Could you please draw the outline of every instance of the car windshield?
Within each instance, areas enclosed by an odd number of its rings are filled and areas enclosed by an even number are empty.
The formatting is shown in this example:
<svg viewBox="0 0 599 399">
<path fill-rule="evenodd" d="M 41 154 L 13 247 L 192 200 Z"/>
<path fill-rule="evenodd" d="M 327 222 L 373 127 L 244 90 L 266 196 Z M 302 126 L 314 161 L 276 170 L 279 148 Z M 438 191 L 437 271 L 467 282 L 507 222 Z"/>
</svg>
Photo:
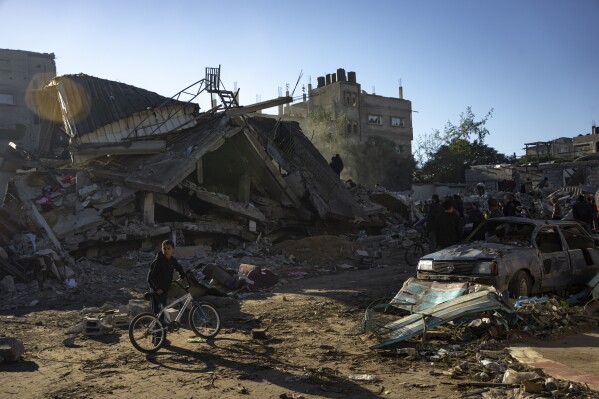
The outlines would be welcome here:
<svg viewBox="0 0 599 399">
<path fill-rule="evenodd" d="M 465 242 L 484 241 L 490 243 L 498 243 L 522 246 L 532 246 L 532 235 L 534 228 L 533 224 L 509 221 L 489 219 L 480 224 L 466 239 Z"/>
</svg>

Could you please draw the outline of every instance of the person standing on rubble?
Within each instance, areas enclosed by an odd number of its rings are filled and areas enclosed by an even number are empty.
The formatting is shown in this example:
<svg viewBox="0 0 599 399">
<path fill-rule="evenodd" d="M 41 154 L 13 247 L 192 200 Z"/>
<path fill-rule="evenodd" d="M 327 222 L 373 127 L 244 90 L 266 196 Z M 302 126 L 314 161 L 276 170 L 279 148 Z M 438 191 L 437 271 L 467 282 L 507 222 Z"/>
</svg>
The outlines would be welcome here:
<svg viewBox="0 0 599 399">
<path fill-rule="evenodd" d="M 476 186 L 477 194 L 478 192 L 479 197 L 481 197 L 484 195 L 486 187 L 484 182 L 479 182 Z"/>
<path fill-rule="evenodd" d="M 339 177 L 344 167 L 343 161 L 342 160 L 339 154 L 336 154 L 335 156 L 331 158 L 330 167 L 336 172 Z"/>
<path fill-rule="evenodd" d="M 552 220 L 561 220 L 562 216 L 562 210 L 557 197 L 553 197 L 551 198 L 552 208 L 552 214 L 551 216 Z"/>
<path fill-rule="evenodd" d="M 443 212 L 438 216 L 435 230 L 436 234 L 438 247 L 441 249 L 458 243 L 462 239 L 463 231 L 463 224 L 461 218 L 454 211 L 454 205 L 452 199 L 448 198 L 443 203 Z"/>
<path fill-rule="evenodd" d="M 503 210 L 504 216 L 516 216 L 517 208 L 522 205 L 516 200 L 514 195 L 512 194 L 508 194 L 508 200 L 505 204 Z"/>
<path fill-rule="evenodd" d="M 427 223 L 426 223 L 428 234 L 430 251 L 436 251 L 438 243 L 436 229 L 439 215 L 443 212 L 443 208 L 440 203 L 439 197 L 437 194 L 433 194 L 427 215 Z"/>
<path fill-rule="evenodd" d="M 504 216 L 503 212 L 499 209 L 499 204 L 496 198 L 490 198 L 488 201 L 488 206 L 487 219 L 495 218 Z"/>
<path fill-rule="evenodd" d="M 186 275 L 184 270 L 174 257 L 175 246 L 172 240 L 164 240 L 161 245 L 161 250 L 156 255 L 155 259 L 151 262 L 147 278 L 149 286 L 155 295 L 152 296 L 151 303 L 152 312 L 156 315 L 160 312 L 160 305 L 165 306 L 167 301 L 169 289 L 173 280 L 173 274 L 176 269 L 182 279 Z"/>
<path fill-rule="evenodd" d="M 592 206 L 585 199 L 584 195 L 580 194 L 577 201 L 572 205 L 572 213 L 574 220 L 581 222 L 587 230 L 591 229 L 593 225 L 593 221 Z"/>
</svg>

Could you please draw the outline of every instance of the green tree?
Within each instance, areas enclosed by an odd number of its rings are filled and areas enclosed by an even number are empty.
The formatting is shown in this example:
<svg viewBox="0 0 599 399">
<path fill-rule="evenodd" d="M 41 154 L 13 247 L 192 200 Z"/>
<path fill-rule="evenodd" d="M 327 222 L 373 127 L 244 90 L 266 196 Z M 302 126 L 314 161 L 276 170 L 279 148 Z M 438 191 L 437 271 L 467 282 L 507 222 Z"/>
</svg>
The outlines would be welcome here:
<svg viewBox="0 0 599 399">
<path fill-rule="evenodd" d="M 484 141 L 489 132 L 485 125 L 488 119 L 492 117 L 493 108 L 481 120 L 476 121 L 470 106 L 461 114 L 459 124 L 455 125 L 448 121 L 443 132 L 435 130 L 430 134 L 424 136 L 417 140 L 415 153 L 419 169 L 415 170 L 415 180 L 421 182 L 436 182 L 459 183 L 464 182 L 465 170 L 472 165 L 504 163 L 509 163 L 513 160 L 498 152 L 493 148 L 486 145 Z"/>
</svg>

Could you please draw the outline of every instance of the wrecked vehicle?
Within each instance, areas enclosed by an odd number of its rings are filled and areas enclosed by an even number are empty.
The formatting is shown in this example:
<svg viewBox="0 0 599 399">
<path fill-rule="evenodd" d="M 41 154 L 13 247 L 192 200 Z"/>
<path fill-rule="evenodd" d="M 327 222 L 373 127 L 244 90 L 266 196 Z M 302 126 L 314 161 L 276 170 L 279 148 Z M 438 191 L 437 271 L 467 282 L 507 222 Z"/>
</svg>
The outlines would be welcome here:
<svg viewBox="0 0 599 399">
<path fill-rule="evenodd" d="M 417 279 L 423 281 L 468 282 L 478 284 L 492 285 L 500 291 L 514 297 L 537 295 L 541 293 L 559 291 L 587 283 L 599 271 L 599 250 L 597 242 L 581 225 L 574 221 L 547 221 L 513 217 L 503 217 L 486 220 L 482 223 L 461 243 L 424 256 L 418 263 Z"/>
</svg>

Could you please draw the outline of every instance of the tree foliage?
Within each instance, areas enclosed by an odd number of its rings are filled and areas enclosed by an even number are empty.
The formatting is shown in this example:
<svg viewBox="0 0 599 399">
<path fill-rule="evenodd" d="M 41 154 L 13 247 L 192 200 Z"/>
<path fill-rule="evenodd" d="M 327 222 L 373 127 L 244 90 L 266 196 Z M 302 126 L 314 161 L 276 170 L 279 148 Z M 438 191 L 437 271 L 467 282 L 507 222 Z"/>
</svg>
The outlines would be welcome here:
<svg viewBox="0 0 599 399">
<path fill-rule="evenodd" d="M 394 142 L 381 136 L 371 136 L 363 143 L 352 143 L 348 148 L 347 152 L 352 166 L 351 175 L 354 180 L 362 184 L 369 186 L 381 185 L 390 190 L 394 190 L 398 191 L 411 189 L 412 179 L 415 163 L 413 157 L 402 155 L 397 153 Z"/>
<path fill-rule="evenodd" d="M 313 110 L 302 124 L 302 128 L 304 132 L 323 155 L 326 159 L 330 159 L 334 155 L 339 152 L 339 148 L 347 139 L 345 132 L 346 124 L 346 116 L 342 114 L 334 120 L 332 114 L 321 107 L 318 107 Z"/>
<path fill-rule="evenodd" d="M 474 165 L 505 163 L 511 163 L 513 160 L 484 143 L 486 137 L 490 134 L 485 125 L 492 116 L 493 108 L 481 120 L 476 121 L 470 106 L 466 111 L 460 115 L 460 122 L 456 126 L 448 121 L 443 132 L 436 130 L 418 139 L 415 147 L 415 151 L 418 167 L 415 173 L 415 179 L 420 182 L 435 182 L 458 183 L 464 182 L 465 171 L 469 166 Z"/>
</svg>

